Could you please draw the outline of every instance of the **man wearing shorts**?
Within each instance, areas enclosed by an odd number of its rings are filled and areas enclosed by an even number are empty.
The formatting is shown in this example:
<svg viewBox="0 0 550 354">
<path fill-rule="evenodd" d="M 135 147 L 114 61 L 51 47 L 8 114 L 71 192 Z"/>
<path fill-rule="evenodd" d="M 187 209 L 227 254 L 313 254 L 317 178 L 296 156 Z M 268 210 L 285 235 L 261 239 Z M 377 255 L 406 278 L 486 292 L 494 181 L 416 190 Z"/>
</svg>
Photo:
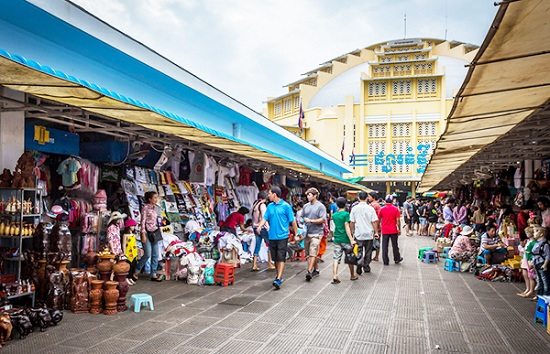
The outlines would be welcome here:
<svg viewBox="0 0 550 354">
<path fill-rule="evenodd" d="M 405 232 L 407 236 L 411 236 L 412 232 L 412 221 L 413 223 L 412 214 L 413 210 L 412 203 L 412 198 L 408 198 L 403 204 L 403 211 L 405 227 Z"/>
<path fill-rule="evenodd" d="M 302 213 L 303 220 L 306 227 L 305 249 L 307 258 L 308 259 L 307 266 L 306 281 L 310 281 L 314 277 L 319 275 L 317 264 L 317 257 L 321 240 L 324 232 L 324 225 L 327 215 L 325 206 L 318 200 L 319 192 L 316 188 L 309 188 L 306 192 L 306 196 L 308 199 L 308 203 L 303 206 Z"/>
<path fill-rule="evenodd" d="M 260 233 L 263 226 L 267 223 L 269 227 L 268 233 L 270 253 L 272 258 L 275 263 L 277 275 L 272 284 L 276 290 L 280 289 L 283 282 L 283 275 L 285 263 L 287 255 L 287 249 L 289 234 L 289 226 L 292 222 L 293 233 L 298 234 L 297 225 L 292 208 L 287 202 L 281 199 L 282 191 L 278 186 L 273 186 L 268 194 L 268 199 L 272 202 L 267 207 L 263 219 L 255 230 Z"/>
</svg>

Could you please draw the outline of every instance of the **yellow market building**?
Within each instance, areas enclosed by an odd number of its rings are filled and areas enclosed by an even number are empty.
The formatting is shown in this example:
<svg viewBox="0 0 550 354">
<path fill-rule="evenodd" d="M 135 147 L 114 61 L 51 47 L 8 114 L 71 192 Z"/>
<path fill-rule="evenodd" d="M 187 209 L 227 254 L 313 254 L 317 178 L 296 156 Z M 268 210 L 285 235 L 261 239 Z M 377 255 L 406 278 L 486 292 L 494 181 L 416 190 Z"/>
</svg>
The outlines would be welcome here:
<svg viewBox="0 0 550 354">
<path fill-rule="evenodd" d="M 426 164 L 438 138 L 444 131 L 447 116 L 452 106 L 454 96 L 464 80 L 467 70 L 466 65 L 471 62 L 479 47 L 466 43 L 433 39 L 404 39 L 380 43 L 339 56 L 304 74 L 302 79 L 286 85 L 288 92 L 281 96 L 268 99 L 265 114 L 268 118 L 289 130 L 333 156 L 342 159 L 353 167 L 353 177 L 363 177 L 361 183 L 378 191 L 414 191 L 416 183 L 420 180 Z M 300 103 L 303 111 L 302 129 L 299 128 Z"/>
</svg>

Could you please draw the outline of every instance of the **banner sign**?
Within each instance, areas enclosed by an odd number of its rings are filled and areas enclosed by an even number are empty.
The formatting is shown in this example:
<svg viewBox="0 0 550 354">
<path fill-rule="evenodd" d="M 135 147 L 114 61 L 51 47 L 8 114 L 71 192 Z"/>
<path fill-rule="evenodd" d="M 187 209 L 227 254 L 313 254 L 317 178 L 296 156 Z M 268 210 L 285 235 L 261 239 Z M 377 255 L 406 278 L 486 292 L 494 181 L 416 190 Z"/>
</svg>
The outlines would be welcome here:
<svg viewBox="0 0 550 354">
<path fill-rule="evenodd" d="M 384 173 L 391 173 L 396 165 L 417 165 L 416 172 L 419 173 L 424 173 L 426 169 L 429 155 L 431 154 L 431 144 L 419 144 L 417 147 L 417 153 L 414 155 L 412 147 L 408 147 L 405 154 L 385 154 L 384 150 L 374 155 L 361 154 L 355 155 L 350 155 L 349 165 L 353 167 L 360 166 L 367 166 L 372 163 L 376 166 L 381 166 L 381 171 Z"/>
</svg>

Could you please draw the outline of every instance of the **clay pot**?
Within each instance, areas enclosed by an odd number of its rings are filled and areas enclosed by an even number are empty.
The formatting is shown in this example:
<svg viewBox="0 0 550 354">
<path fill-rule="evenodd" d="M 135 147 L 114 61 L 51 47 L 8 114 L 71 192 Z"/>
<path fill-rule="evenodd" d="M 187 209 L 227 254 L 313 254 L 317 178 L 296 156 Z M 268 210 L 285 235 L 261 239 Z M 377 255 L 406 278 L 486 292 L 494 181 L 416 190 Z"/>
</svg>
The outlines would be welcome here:
<svg viewBox="0 0 550 354">
<path fill-rule="evenodd" d="M 88 274 L 85 270 L 76 268 L 72 268 L 70 271 L 71 277 L 71 283 L 70 288 L 71 288 L 69 305 L 72 312 L 77 313 L 83 313 L 89 311 L 89 303 L 88 280 Z"/>
<path fill-rule="evenodd" d="M 104 298 L 105 302 L 105 308 L 103 312 L 106 315 L 112 315 L 117 313 L 117 302 L 119 295 L 119 290 L 117 290 L 118 282 L 112 281 L 106 281 L 105 284 Z"/>
<path fill-rule="evenodd" d="M 90 273 L 94 274 L 98 271 L 97 270 L 95 266 L 97 262 L 98 258 L 98 254 L 94 251 L 93 246 L 93 240 L 90 238 L 88 246 L 88 250 L 86 254 L 83 259 L 84 263 L 87 265 L 87 269 Z"/>
<path fill-rule="evenodd" d="M 103 287 L 104 281 L 100 280 L 94 280 L 90 282 L 92 288 L 89 293 L 90 307 L 89 312 L 93 314 L 98 314 L 102 312 Z"/>
<path fill-rule="evenodd" d="M 99 261 L 97 265 L 97 268 L 99 272 L 99 277 L 101 280 L 108 281 L 110 278 L 113 266 L 113 261 L 112 261 L 114 257 L 113 255 L 108 255 L 106 256 L 99 256 Z"/>
<path fill-rule="evenodd" d="M 119 290 L 119 296 L 117 302 L 117 312 L 125 312 L 128 308 L 126 304 L 126 297 L 129 287 L 127 280 L 128 273 L 130 268 L 130 264 L 125 260 L 120 260 L 114 265 L 113 270 L 115 274 L 115 279 L 118 283 L 117 289 Z"/>
</svg>

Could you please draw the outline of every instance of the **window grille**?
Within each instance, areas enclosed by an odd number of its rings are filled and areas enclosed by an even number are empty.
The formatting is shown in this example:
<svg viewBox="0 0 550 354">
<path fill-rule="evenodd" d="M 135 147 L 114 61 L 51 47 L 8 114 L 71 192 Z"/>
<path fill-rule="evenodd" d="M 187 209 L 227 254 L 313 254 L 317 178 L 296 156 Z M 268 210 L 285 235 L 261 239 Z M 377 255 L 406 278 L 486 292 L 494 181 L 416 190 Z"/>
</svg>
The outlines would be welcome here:
<svg viewBox="0 0 550 354">
<path fill-rule="evenodd" d="M 402 154 L 402 163 L 396 163 L 393 167 L 393 172 L 400 173 L 410 173 L 413 165 L 408 165 L 404 163 L 404 155 L 408 153 L 407 149 L 412 146 L 411 145 L 410 141 L 406 140 L 396 140 L 392 142 L 392 152 L 398 159 L 398 155 Z"/>
<path fill-rule="evenodd" d="M 435 136 L 436 134 L 436 122 L 419 122 L 418 124 L 417 122 L 418 134 L 420 136 Z"/>
<path fill-rule="evenodd" d="M 274 115 L 277 116 L 281 114 L 281 110 L 282 106 L 280 101 L 274 104 Z"/>
<path fill-rule="evenodd" d="M 292 99 L 288 98 L 284 100 L 283 108 L 285 113 L 290 112 L 291 110 L 291 100 Z"/>
<path fill-rule="evenodd" d="M 386 124 L 370 124 L 368 127 L 368 137 L 371 138 L 385 138 L 386 136 Z"/>
<path fill-rule="evenodd" d="M 396 80 L 395 82 L 394 80 L 392 87 L 393 91 L 393 95 L 406 95 L 411 94 L 411 84 L 412 86 L 411 80 Z"/>
<path fill-rule="evenodd" d="M 293 102 L 293 106 L 294 110 L 299 110 L 300 100 L 300 96 L 294 96 Z"/>
<path fill-rule="evenodd" d="M 392 123 L 392 136 L 395 137 L 407 137 L 411 135 L 411 127 L 412 123 Z"/>
<path fill-rule="evenodd" d="M 376 165 L 374 162 L 374 156 L 379 153 L 385 151 L 385 142 L 383 141 L 369 141 L 368 146 L 369 163 L 368 165 L 369 173 L 381 173 L 382 171 L 381 169 L 381 165 Z"/>
<path fill-rule="evenodd" d="M 436 79 L 419 79 L 417 83 L 417 93 L 422 95 L 431 94 L 435 94 L 437 91 L 437 84 Z"/>
</svg>

